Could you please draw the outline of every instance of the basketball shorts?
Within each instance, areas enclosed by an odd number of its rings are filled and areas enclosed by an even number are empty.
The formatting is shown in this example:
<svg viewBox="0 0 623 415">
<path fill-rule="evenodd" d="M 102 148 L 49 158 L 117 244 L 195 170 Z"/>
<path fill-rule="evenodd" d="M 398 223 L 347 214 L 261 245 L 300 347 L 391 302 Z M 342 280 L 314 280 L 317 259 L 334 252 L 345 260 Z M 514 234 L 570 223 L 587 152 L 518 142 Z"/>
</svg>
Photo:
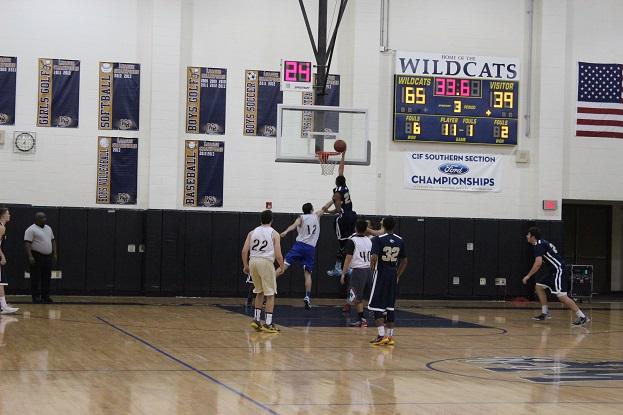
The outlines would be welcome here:
<svg viewBox="0 0 623 415">
<path fill-rule="evenodd" d="M 251 258 L 249 264 L 249 268 L 254 287 L 253 292 L 257 294 L 260 293 L 269 296 L 277 294 L 276 274 L 273 262 L 264 258 Z"/>
<path fill-rule="evenodd" d="M 357 304 L 369 298 L 371 290 L 372 280 L 372 272 L 370 268 L 354 268 L 349 279 L 348 302 L 350 304 Z"/>
<path fill-rule="evenodd" d="M 389 269 L 377 268 L 377 269 L 373 276 L 371 293 L 369 302 L 368 309 L 374 311 L 383 312 L 387 310 L 393 311 L 394 310 L 397 291 L 397 284 L 396 269 Z"/>
<path fill-rule="evenodd" d="M 559 296 L 567 295 L 570 279 L 570 272 L 568 268 L 562 267 L 563 268 L 558 268 L 551 272 L 544 272 L 537 275 L 536 280 L 536 284 L 550 290 L 552 294 Z"/>
<path fill-rule="evenodd" d="M 286 255 L 285 264 L 289 266 L 296 263 L 302 264 L 304 269 L 311 273 L 313 272 L 315 257 L 315 247 L 305 243 L 297 241 L 292 247 Z"/>
<path fill-rule="evenodd" d="M 345 240 L 349 238 L 355 231 L 355 225 L 357 218 L 356 212 L 352 211 L 340 213 L 336 218 L 335 223 L 335 229 L 338 240 Z"/>
<path fill-rule="evenodd" d="M 7 281 L 6 280 L 6 275 L 5 277 L 2 273 L 2 267 L 0 267 L 0 285 L 4 286 L 8 285 Z"/>
</svg>

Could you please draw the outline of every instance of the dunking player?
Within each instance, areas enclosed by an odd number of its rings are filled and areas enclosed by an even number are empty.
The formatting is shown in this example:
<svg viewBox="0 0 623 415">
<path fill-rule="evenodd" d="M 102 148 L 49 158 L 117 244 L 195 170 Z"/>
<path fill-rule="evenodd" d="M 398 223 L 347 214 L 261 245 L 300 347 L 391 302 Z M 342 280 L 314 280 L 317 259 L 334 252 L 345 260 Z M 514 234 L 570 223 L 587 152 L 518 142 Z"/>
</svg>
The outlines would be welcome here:
<svg viewBox="0 0 623 415">
<path fill-rule="evenodd" d="M 393 217 L 389 216 L 382 219 L 382 227 L 386 233 L 372 238 L 371 267 L 373 274 L 372 292 L 369 300 L 368 309 L 374 312 L 374 317 L 378 331 L 378 336 L 370 342 L 374 345 L 394 345 L 395 305 L 397 287 L 399 280 L 407 265 L 407 260 L 405 246 L 401 237 L 393 233 L 395 222 Z M 384 318 L 383 312 L 387 312 Z"/>
<path fill-rule="evenodd" d="M 528 273 L 522 280 L 525 285 L 531 277 L 538 272 L 544 262 L 548 264 L 549 272 L 537 274 L 535 290 L 543 310 L 540 315 L 533 317 L 533 319 L 541 321 L 551 318 L 548 310 L 546 288 L 558 297 L 558 300 L 570 309 L 575 312 L 577 319 L 573 322 L 573 326 L 580 326 L 585 324 L 590 320 L 579 308 L 573 300 L 567 296 L 567 288 L 569 280 L 569 276 L 565 267 L 565 260 L 559 255 L 555 246 L 551 243 L 541 238 L 541 232 L 539 228 L 535 227 L 530 227 L 526 236 L 527 242 L 534 246 L 534 263 L 531 269 Z"/>
<path fill-rule="evenodd" d="M 276 277 L 282 274 L 284 269 L 283 257 L 281 251 L 279 234 L 272 227 L 272 213 L 269 209 L 261 212 L 261 225 L 250 232 L 247 236 L 242 252 L 243 271 L 251 276 L 254 284 L 255 302 L 254 318 L 251 324 L 256 330 L 271 333 L 277 333 L 278 331 L 273 322 L 274 299 L 277 291 Z M 265 323 L 261 325 L 261 314 L 264 298 L 266 298 L 265 315 Z M 275 272 L 274 263 L 276 258 L 279 268 Z"/>
<path fill-rule="evenodd" d="M 355 224 L 357 215 L 353 210 L 353 206 L 349 189 L 346 183 L 346 178 L 344 177 L 345 151 L 344 151 L 341 158 L 338 169 L 338 175 L 335 180 L 336 187 L 333 190 L 333 199 L 334 209 L 328 210 L 327 213 L 337 213 L 335 221 L 335 231 L 339 246 L 335 266 L 326 273 L 330 276 L 339 277 L 342 273 L 342 264 L 345 258 L 344 251 L 345 245 L 349 238 L 354 232 Z M 345 312 L 349 311 L 350 307 L 347 303 L 343 309 Z"/>
<path fill-rule="evenodd" d="M 286 255 L 285 262 L 285 269 L 295 263 L 302 263 L 305 280 L 305 290 L 304 305 L 307 310 L 311 310 L 311 296 L 312 280 L 311 275 L 313 270 L 315 257 L 315 249 L 320 233 L 320 226 L 319 219 L 333 202 L 331 201 L 314 213 L 312 204 L 308 202 L 302 206 L 303 213 L 280 235 L 283 239 L 288 233 L 296 228 L 298 234 L 295 243 Z"/>
<path fill-rule="evenodd" d="M 348 269 L 352 267 L 352 273 L 349 279 L 349 284 L 348 295 L 349 303 L 355 304 L 358 314 L 358 320 L 351 326 L 363 327 L 367 327 L 368 323 L 364 316 L 364 301 L 369 298 L 372 282 L 372 272 L 370 266 L 370 259 L 372 244 L 371 240 L 366 234 L 369 223 L 362 219 L 356 221 L 356 234 L 351 237 L 346 243 L 344 250 L 346 255 L 342 270 L 340 282 L 343 286 L 345 283 L 345 276 Z"/>
</svg>

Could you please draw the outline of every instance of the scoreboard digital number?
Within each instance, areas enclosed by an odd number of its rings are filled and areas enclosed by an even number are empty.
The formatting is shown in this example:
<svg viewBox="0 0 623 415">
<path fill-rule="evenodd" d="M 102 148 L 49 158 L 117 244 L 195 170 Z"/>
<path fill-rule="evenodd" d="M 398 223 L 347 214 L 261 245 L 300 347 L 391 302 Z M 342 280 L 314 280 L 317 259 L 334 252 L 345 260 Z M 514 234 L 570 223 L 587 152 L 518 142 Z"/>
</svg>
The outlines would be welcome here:
<svg viewBox="0 0 623 415">
<path fill-rule="evenodd" d="M 312 63 L 308 61 L 299 61 L 282 59 L 281 68 L 281 81 L 280 83 L 282 91 L 313 91 L 312 74 Z"/>
<path fill-rule="evenodd" d="M 452 55 L 443 55 L 431 57 L 414 56 L 399 57 L 394 78 L 394 112 L 393 141 L 464 143 L 478 144 L 517 145 L 518 97 L 518 64 L 508 62 L 500 63 L 493 58 L 468 57 Z"/>
</svg>

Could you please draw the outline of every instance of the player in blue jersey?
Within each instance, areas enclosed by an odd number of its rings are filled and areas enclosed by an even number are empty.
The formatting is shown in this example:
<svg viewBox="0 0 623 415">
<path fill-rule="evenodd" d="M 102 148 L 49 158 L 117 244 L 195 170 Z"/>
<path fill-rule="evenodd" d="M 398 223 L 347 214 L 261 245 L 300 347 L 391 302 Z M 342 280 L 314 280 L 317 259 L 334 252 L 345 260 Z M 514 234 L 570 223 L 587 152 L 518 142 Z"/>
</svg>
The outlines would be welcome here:
<svg viewBox="0 0 623 415">
<path fill-rule="evenodd" d="M 565 261 L 559 254 L 555 246 L 551 243 L 541 238 L 541 232 L 539 228 L 535 227 L 530 227 L 526 236 L 527 242 L 533 246 L 535 259 L 532 268 L 522 280 L 525 285 L 533 275 L 537 274 L 535 290 L 542 308 L 542 313 L 532 318 L 536 320 L 541 321 L 552 318 L 548 310 L 546 288 L 558 297 L 558 300 L 570 309 L 575 312 L 577 319 L 573 322 L 573 326 L 580 326 L 586 324 L 590 319 L 582 312 L 574 301 L 566 295 L 570 277 L 568 271 L 565 267 Z M 538 273 L 544 263 L 548 268 L 542 272 Z"/>
<path fill-rule="evenodd" d="M 388 216 L 382 219 L 382 227 L 386 233 L 372 238 L 372 245 L 370 266 L 374 274 L 371 293 L 367 308 L 373 312 L 378 332 L 378 336 L 370 342 L 374 345 L 394 345 L 395 309 L 395 303 L 399 279 L 406 269 L 407 263 L 405 244 L 401 237 L 393 233 L 395 222 L 394 217 Z"/>
<path fill-rule="evenodd" d="M 303 215 L 298 216 L 296 220 L 284 231 L 280 235 L 283 239 L 288 233 L 296 228 L 298 234 L 295 243 L 287 254 L 285 260 L 285 265 L 286 269 L 295 263 L 301 263 L 303 266 L 305 281 L 305 290 L 304 305 L 307 310 L 311 310 L 311 296 L 312 280 L 311 275 L 314 267 L 315 251 L 320 232 L 320 226 L 319 219 L 329 207 L 333 203 L 330 201 L 318 211 L 314 212 L 312 204 L 308 202 L 302 206 Z"/>
</svg>

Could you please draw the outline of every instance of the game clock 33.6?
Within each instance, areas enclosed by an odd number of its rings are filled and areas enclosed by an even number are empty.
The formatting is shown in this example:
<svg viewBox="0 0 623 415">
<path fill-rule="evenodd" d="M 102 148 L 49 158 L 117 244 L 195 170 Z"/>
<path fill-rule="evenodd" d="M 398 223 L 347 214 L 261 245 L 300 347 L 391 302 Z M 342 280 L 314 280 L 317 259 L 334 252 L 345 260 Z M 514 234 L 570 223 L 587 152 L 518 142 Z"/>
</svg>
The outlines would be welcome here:
<svg viewBox="0 0 623 415">
<path fill-rule="evenodd" d="M 394 141 L 432 141 L 462 143 L 503 144 L 517 144 L 518 81 L 502 81 L 486 79 L 467 79 L 447 77 L 438 77 L 415 75 L 395 75 L 394 86 Z"/>
</svg>

